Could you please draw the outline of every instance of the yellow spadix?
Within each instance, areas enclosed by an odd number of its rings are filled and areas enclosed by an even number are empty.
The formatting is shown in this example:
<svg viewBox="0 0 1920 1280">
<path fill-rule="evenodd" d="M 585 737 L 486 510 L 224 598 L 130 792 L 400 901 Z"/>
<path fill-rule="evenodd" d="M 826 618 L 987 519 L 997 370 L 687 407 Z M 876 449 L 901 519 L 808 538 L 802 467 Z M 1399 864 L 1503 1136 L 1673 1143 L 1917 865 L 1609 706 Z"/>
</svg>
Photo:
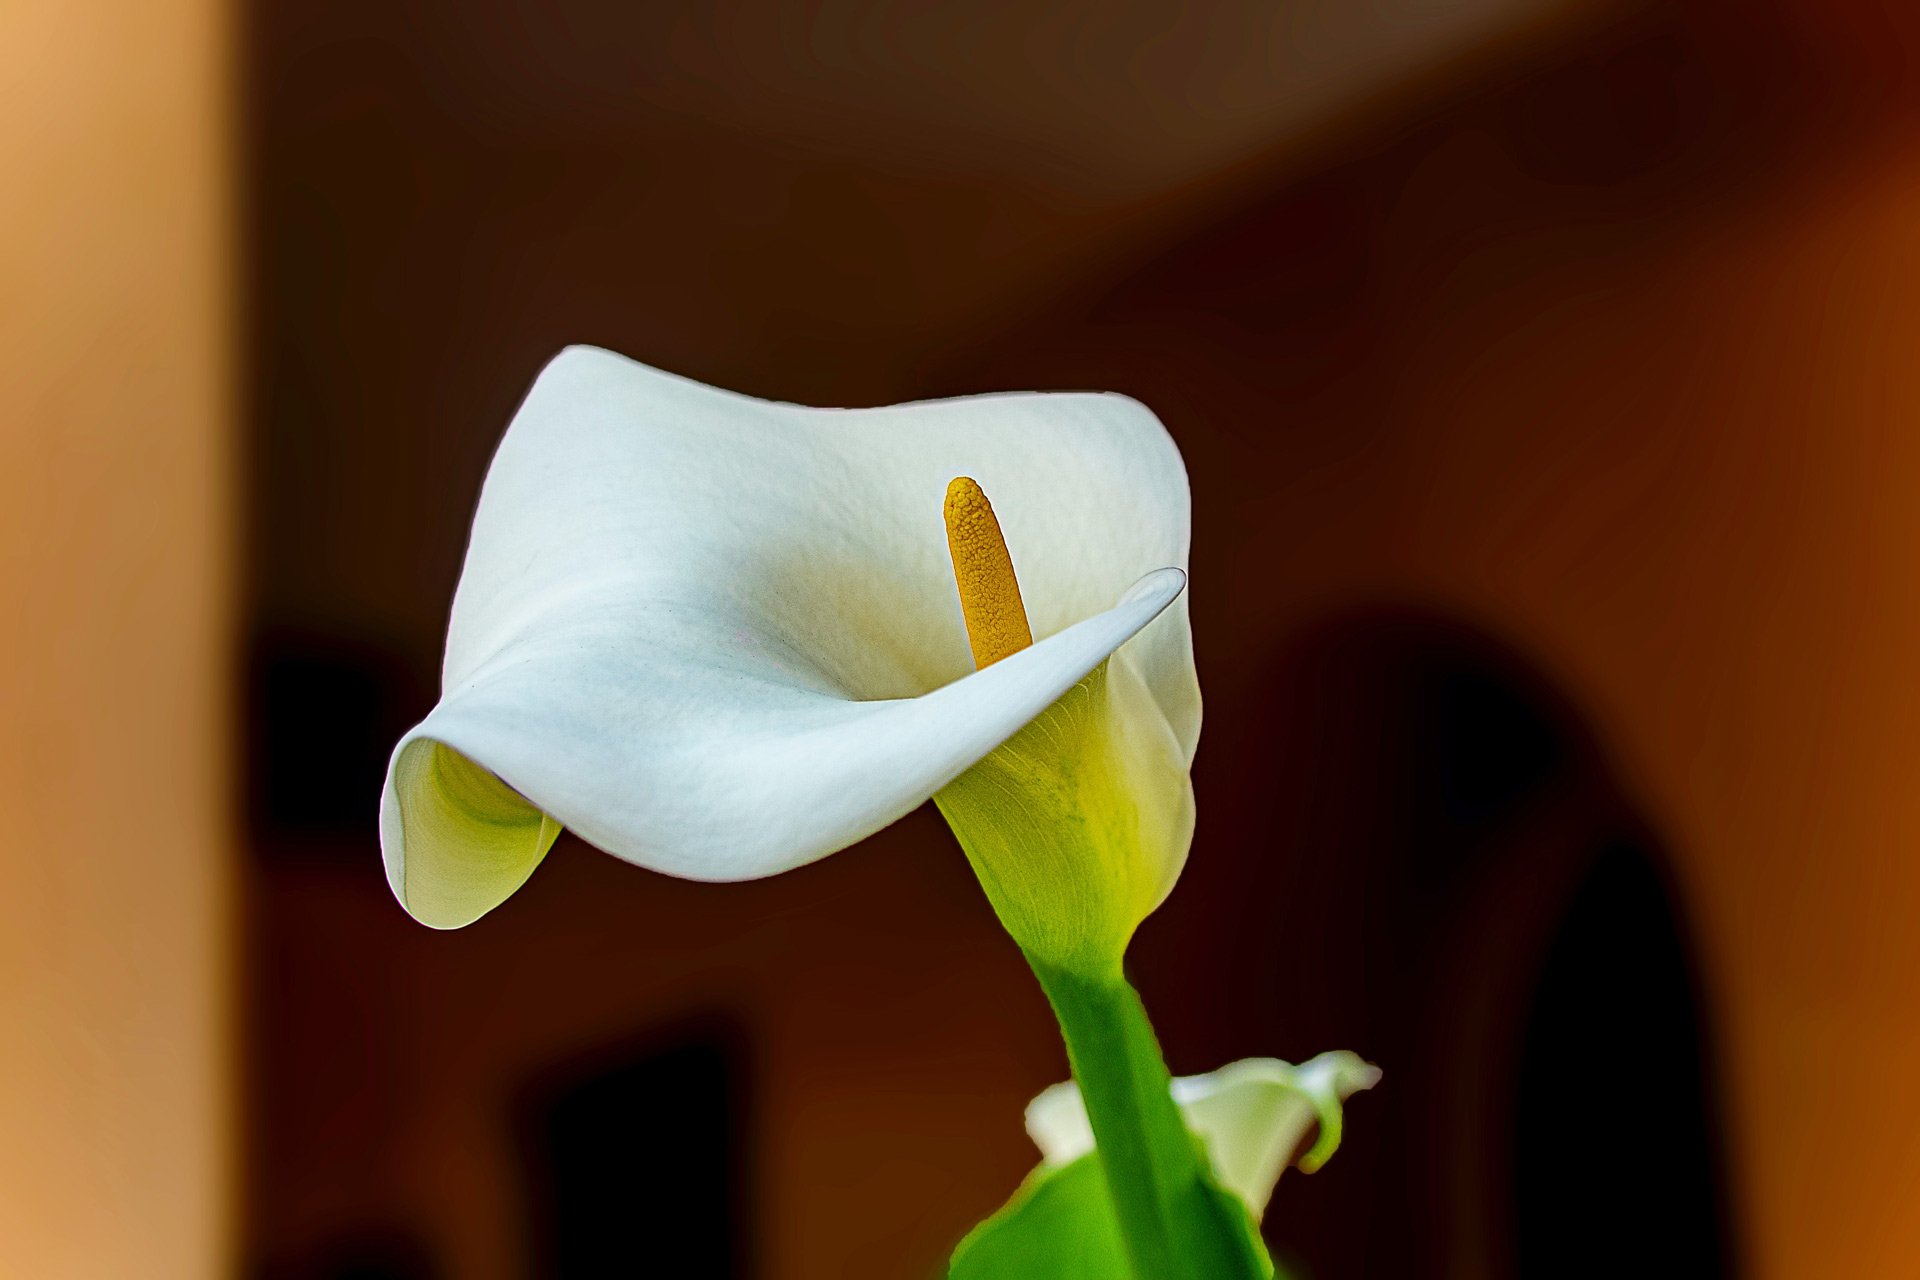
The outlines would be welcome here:
<svg viewBox="0 0 1920 1280">
<path fill-rule="evenodd" d="M 982 669 L 1033 644 L 1033 639 L 1010 554 L 990 502 L 975 480 L 965 476 L 953 479 L 947 489 L 944 512 L 950 556 L 976 669 Z"/>
</svg>

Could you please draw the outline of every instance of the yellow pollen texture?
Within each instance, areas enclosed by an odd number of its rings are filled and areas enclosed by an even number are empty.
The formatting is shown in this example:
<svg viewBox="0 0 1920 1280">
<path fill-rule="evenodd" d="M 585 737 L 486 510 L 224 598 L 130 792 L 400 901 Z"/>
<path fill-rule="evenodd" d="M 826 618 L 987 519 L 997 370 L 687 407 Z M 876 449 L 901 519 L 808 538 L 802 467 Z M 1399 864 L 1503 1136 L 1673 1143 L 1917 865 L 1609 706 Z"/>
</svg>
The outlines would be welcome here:
<svg viewBox="0 0 1920 1280">
<path fill-rule="evenodd" d="M 954 575 L 976 668 L 981 669 L 1032 644 L 1032 635 L 1007 545 L 987 497 L 975 481 L 965 476 L 950 481 L 943 508 Z"/>
</svg>

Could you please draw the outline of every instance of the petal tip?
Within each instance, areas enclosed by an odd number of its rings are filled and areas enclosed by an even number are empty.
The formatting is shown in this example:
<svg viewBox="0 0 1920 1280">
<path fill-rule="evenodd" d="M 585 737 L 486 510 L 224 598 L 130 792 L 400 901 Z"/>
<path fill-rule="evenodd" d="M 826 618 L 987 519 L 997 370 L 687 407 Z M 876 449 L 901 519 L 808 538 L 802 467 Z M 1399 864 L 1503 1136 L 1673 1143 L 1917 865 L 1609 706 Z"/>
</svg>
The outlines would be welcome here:
<svg viewBox="0 0 1920 1280">
<path fill-rule="evenodd" d="M 1185 590 L 1188 582 L 1188 573 L 1179 567 L 1168 566 L 1150 572 L 1138 580 L 1122 597 L 1120 603 L 1128 604 L 1156 599 L 1162 608 L 1169 604 Z"/>
</svg>

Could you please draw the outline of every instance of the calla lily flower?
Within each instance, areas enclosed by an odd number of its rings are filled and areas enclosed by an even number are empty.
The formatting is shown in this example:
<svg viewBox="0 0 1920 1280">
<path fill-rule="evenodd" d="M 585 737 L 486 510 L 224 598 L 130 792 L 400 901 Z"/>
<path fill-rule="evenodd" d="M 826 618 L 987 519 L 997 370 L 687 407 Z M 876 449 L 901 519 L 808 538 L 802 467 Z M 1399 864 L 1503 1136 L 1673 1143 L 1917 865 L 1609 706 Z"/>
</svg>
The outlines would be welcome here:
<svg viewBox="0 0 1920 1280">
<path fill-rule="evenodd" d="M 1309 1173 L 1317 1170 L 1337 1151 L 1342 1135 L 1342 1103 L 1354 1093 L 1373 1087 L 1381 1077 L 1380 1070 L 1347 1050 L 1325 1053 L 1297 1066 L 1272 1058 L 1240 1060 L 1208 1075 L 1174 1078 L 1171 1091 L 1188 1129 L 1203 1139 L 1217 1183 L 1243 1200 L 1256 1223 L 1262 1216 L 1280 1175 L 1292 1164 Z M 1025 1125 L 1042 1154 L 1042 1170 L 1067 1166 L 1095 1150 L 1094 1134 L 1078 1087 L 1070 1081 L 1047 1088 L 1029 1105 Z M 1311 1145 L 1301 1153 L 1302 1143 L 1317 1124 L 1318 1131 Z"/>
<path fill-rule="evenodd" d="M 695 383 L 593 348 L 571 347 L 545 367 L 508 428 L 486 478 L 450 620 L 440 702 L 394 749 L 381 802 L 381 838 L 389 885 L 410 914 L 436 928 L 464 926 L 500 904 L 532 873 L 563 827 L 628 862 L 682 877 L 723 882 L 778 874 L 857 842 L 937 795 L 1003 920 L 1033 957 L 1058 966 L 1115 971 L 1132 930 L 1170 891 L 1190 844 L 1193 810 L 1189 771 L 1201 715 L 1183 592 L 1189 529 L 1187 481 L 1177 449 L 1153 413 L 1125 396 L 1071 393 L 988 395 L 864 410 L 827 410 L 755 399 Z M 992 495 L 1035 642 L 977 669 L 956 579 L 972 515 L 942 509 L 950 481 L 964 475 Z"/>
</svg>

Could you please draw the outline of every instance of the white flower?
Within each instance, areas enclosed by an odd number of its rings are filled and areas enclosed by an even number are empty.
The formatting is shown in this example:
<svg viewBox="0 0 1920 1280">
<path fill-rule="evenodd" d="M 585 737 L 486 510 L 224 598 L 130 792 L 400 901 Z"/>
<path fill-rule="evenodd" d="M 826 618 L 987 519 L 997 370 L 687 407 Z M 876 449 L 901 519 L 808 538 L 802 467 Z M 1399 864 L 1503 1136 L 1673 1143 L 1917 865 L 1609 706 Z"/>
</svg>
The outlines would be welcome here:
<svg viewBox="0 0 1920 1280">
<path fill-rule="evenodd" d="M 1189 1128 L 1204 1141 L 1219 1185 L 1241 1197 L 1257 1222 L 1282 1172 L 1291 1163 L 1310 1129 L 1320 1126 L 1313 1145 L 1297 1160 L 1302 1171 L 1311 1172 L 1322 1166 L 1340 1144 L 1343 1101 L 1354 1093 L 1375 1086 L 1381 1071 L 1349 1051 L 1336 1051 L 1295 1066 L 1276 1059 L 1246 1059 L 1208 1074 L 1174 1079 L 1171 1090 Z M 1092 1129 L 1077 1086 L 1069 1081 L 1044 1090 L 1027 1108 L 1027 1129 L 1042 1153 L 1044 1168 L 1065 1166 L 1096 1149 Z"/>
<path fill-rule="evenodd" d="M 514 418 L 487 475 L 451 617 L 439 705 L 395 747 L 382 799 L 381 837 L 390 886 L 412 915 L 435 927 L 464 926 L 499 904 L 531 873 L 563 826 L 620 858 L 678 876 L 714 881 L 763 877 L 809 862 L 879 830 L 967 774 L 942 800 L 1004 917 L 1027 915 L 1022 944 L 1058 959 L 1123 940 L 1173 885 L 1191 837 L 1190 762 L 1201 717 L 1184 598 L 1189 493 L 1177 449 L 1150 411 L 1123 396 L 1072 393 L 991 395 L 864 410 L 828 410 L 757 400 L 671 376 L 597 349 L 571 347 L 547 365 Z M 956 476 L 977 477 L 1004 526 L 1036 644 L 975 672 L 943 531 L 942 497 Z M 1057 823 L 1064 812 L 1093 843 L 1077 850 L 1025 824 Z M 1079 685 L 1057 713 L 995 752 Z M 1036 838 L 1046 880 L 1033 889 Z"/>
</svg>

